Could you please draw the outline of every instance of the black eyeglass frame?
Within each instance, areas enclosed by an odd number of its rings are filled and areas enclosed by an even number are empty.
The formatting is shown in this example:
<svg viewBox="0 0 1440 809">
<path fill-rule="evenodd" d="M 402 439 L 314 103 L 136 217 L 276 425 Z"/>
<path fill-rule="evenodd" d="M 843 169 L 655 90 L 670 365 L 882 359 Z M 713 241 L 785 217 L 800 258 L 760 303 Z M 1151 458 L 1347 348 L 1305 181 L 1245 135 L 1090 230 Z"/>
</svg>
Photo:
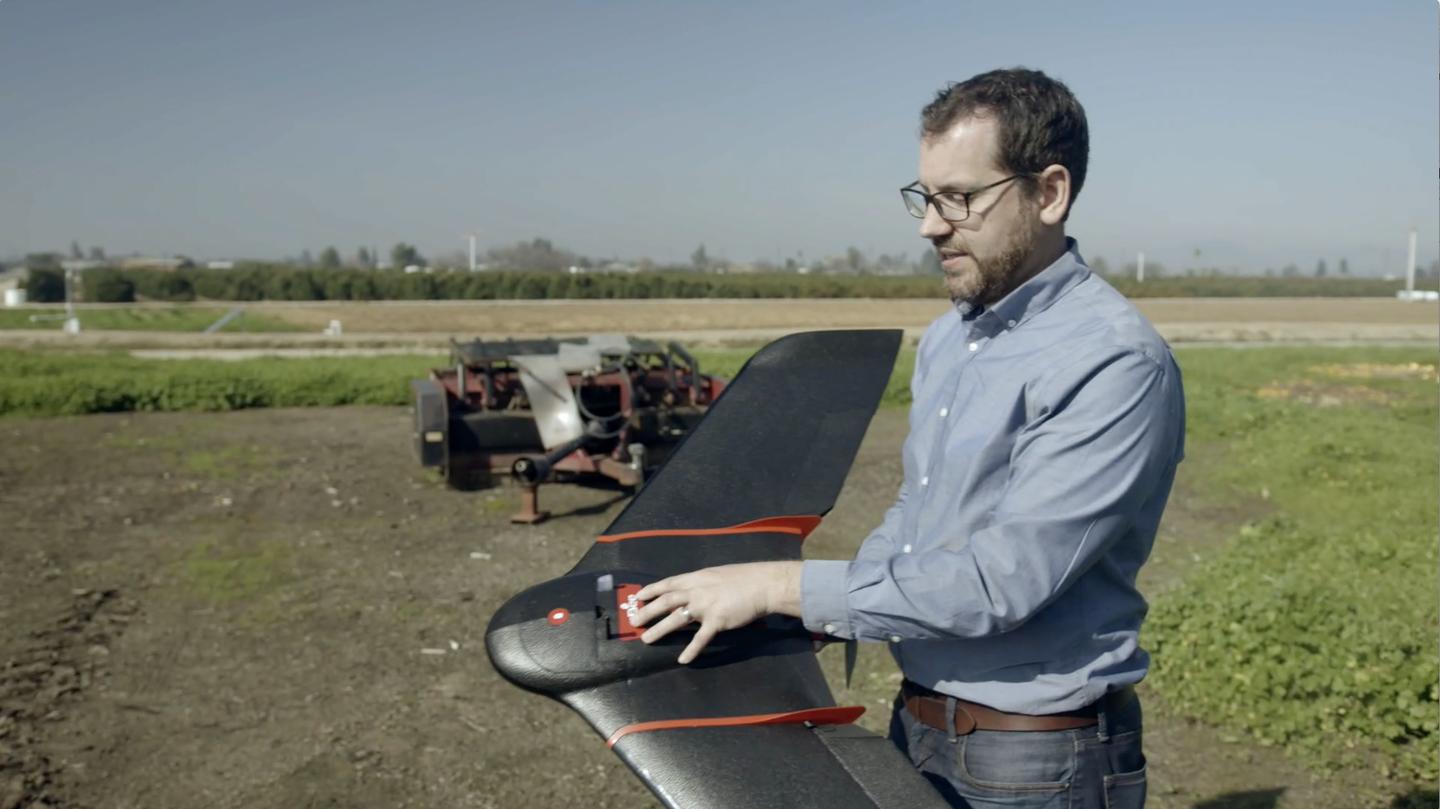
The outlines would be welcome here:
<svg viewBox="0 0 1440 809">
<path fill-rule="evenodd" d="M 901 188 L 900 192 L 907 211 L 914 218 L 923 219 L 931 205 L 935 206 L 938 215 L 945 221 L 953 224 L 968 220 L 972 212 L 971 200 L 973 196 L 1003 184 L 1022 177 L 1034 177 L 1035 173 L 1023 172 L 1010 175 L 985 186 L 967 191 L 942 191 L 935 194 L 928 193 L 919 187 L 918 180 Z M 943 214 L 940 204 L 936 201 L 937 197 L 948 197 L 953 198 L 958 196 L 964 205 L 965 215 L 959 218 L 948 217 Z M 918 214 L 911 208 L 908 194 L 915 194 L 925 202 Z"/>
</svg>

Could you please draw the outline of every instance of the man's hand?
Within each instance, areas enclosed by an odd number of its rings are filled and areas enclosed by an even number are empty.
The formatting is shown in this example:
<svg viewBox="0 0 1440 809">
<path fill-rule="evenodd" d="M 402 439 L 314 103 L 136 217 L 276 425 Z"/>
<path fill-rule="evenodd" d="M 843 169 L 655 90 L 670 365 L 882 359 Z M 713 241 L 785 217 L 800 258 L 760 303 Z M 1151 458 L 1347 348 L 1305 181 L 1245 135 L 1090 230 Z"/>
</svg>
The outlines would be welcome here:
<svg viewBox="0 0 1440 809">
<path fill-rule="evenodd" d="M 637 626 L 645 626 L 658 617 L 665 616 L 640 637 L 646 644 L 653 643 L 692 622 L 700 624 L 694 638 L 677 659 L 680 664 L 689 664 L 718 632 L 744 626 L 768 614 L 777 613 L 800 617 L 801 562 L 761 562 L 708 568 L 657 581 L 641 589 L 637 595 L 639 601 L 644 603 L 633 622 Z"/>
</svg>

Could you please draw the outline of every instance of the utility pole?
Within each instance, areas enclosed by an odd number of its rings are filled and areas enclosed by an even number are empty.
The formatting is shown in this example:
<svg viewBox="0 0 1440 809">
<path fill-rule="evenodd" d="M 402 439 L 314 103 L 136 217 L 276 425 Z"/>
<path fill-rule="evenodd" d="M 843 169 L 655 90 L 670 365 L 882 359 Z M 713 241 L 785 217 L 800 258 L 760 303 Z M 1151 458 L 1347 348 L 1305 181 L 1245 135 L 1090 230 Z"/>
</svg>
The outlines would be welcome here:
<svg viewBox="0 0 1440 809">
<path fill-rule="evenodd" d="M 63 331 L 68 334 L 78 334 L 81 330 L 80 322 L 76 313 L 74 305 L 75 287 L 78 283 L 77 271 L 73 269 L 64 269 L 65 289 L 65 319 L 63 325 Z"/>
<path fill-rule="evenodd" d="M 1408 248 L 1408 254 L 1406 264 L 1406 290 L 1408 295 L 1413 295 L 1415 286 L 1417 234 L 1416 229 L 1412 228 L 1409 233 Z"/>
<path fill-rule="evenodd" d="M 1144 282 L 1144 275 L 1145 255 L 1143 251 L 1139 251 L 1137 256 L 1136 271 L 1136 282 Z"/>
<path fill-rule="evenodd" d="M 476 271 L 477 266 L 476 249 L 476 234 L 468 234 L 469 250 L 469 270 L 472 272 Z"/>
</svg>

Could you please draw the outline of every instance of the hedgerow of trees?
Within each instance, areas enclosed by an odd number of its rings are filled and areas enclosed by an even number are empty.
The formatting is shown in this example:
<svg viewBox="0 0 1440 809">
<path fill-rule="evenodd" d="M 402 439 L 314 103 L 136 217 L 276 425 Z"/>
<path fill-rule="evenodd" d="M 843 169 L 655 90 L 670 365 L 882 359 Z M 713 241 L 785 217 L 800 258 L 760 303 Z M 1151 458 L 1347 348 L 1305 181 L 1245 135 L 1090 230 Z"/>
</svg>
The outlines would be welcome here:
<svg viewBox="0 0 1440 809">
<path fill-rule="evenodd" d="M 246 262 L 229 269 L 186 268 L 175 270 L 98 268 L 81 272 L 81 300 L 99 302 L 220 300 L 224 301 L 417 300 L 707 298 L 919 298 L 944 296 L 944 288 L 935 276 L 802 275 L 791 273 L 710 274 L 670 271 L 639 273 L 587 273 L 510 271 L 407 273 L 401 270 L 324 269 Z M 1335 277 L 1164 277 L 1140 282 L 1112 275 L 1108 281 L 1129 297 L 1319 297 L 1392 296 L 1403 282 Z M 30 300 L 39 303 L 64 301 L 64 271 L 44 268 L 31 270 L 26 285 Z"/>
</svg>

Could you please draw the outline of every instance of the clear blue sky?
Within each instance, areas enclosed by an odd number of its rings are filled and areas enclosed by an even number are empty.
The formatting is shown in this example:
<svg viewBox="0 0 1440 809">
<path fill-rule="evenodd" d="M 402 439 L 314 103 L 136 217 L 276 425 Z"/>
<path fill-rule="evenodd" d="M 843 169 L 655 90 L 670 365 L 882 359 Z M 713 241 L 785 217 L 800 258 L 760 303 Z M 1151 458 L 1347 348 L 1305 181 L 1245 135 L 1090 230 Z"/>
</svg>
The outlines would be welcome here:
<svg viewBox="0 0 1440 809">
<path fill-rule="evenodd" d="M 1141 250 L 1173 269 L 1211 264 L 1252 269 L 1347 259 L 1355 272 L 1402 268 L 1408 228 L 1419 227 L 1421 266 L 1436 258 L 1440 200 L 1440 29 L 1436 1 L 771 3 L 286 0 L 0 0 L 0 256 L 67 247 L 72 239 L 119 253 L 276 257 L 322 248 L 414 242 L 427 254 L 460 249 L 469 231 L 491 246 L 540 235 L 583 253 L 684 260 L 698 243 L 729 259 L 823 256 L 853 244 L 871 253 L 924 250 L 895 190 L 915 177 L 917 113 L 943 83 L 999 66 L 1037 67 L 1068 83 L 1087 109 L 1093 138 L 1089 177 L 1069 225 L 1085 253 L 1119 265 Z"/>
</svg>

